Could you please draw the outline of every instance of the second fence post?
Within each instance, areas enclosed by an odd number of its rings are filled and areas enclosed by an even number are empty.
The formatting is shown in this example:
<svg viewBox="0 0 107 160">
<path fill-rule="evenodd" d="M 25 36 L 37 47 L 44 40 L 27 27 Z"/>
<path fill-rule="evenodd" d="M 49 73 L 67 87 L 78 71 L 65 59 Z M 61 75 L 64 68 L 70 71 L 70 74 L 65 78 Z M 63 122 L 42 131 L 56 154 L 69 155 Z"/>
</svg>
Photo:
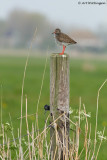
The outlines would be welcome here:
<svg viewBox="0 0 107 160">
<path fill-rule="evenodd" d="M 56 54 L 52 54 L 50 58 L 50 105 L 51 123 L 52 123 L 50 131 L 50 135 L 51 151 L 51 160 L 63 160 L 68 159 L 69 155 L 69 122 L 68 117 L 69 119 L 69 56 L 66 54 L 62 55 Z"/>
</svg>

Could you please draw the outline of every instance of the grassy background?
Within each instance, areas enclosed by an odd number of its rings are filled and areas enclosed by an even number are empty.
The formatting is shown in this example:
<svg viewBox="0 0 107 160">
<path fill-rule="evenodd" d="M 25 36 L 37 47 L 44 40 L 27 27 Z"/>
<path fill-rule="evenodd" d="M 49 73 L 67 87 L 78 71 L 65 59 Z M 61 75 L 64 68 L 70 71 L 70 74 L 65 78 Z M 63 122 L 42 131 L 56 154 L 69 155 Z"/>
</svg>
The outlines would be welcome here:
<svg viewBox="0 0 107 160">
<path fill-rule="evenodd" d="M 90 121 L 92 124 L 92 136 L 94 136 L 95 118 L 96 111 L 97 93 L 99 88 L 104 81 L 107 77 L 107 60 L 97 60 L 77 59 L 71 58 L 70 61 L 70 106 L 74 109 L 78 109 L 79 103 L 79 97 L 81 96 L 82 100 L 82 104 L 84 103 L 86 107 L 87 112 L 91 112 L 91 117 Z M 10 122 L 9 113 L 10 113 L 12 120 L 15 135 L 17 138 L 17 128 L 19 128 L 20 121 L 16 118 L 20 117 L 21 95 L 22 82 L 24 69 L 26 58 L 25 56 L 6 56 L 0 55 L 0 82 L 1 86 L 2 104 L 2 111 L 3 123 Z M 30 57 L 28 63 L 25 80 L 24 91 L 23 114 L 25 116 L 25 94 L 28 98 L 28 114 L 36 113 L 36 107 L 41 85 L 45 62 L 45 58 L 35 57 Z M 49 64 L 49 59 L 48 59 L 43 88 L 41 97 L 39 105 L 39 126 L 42 131 L 45 119 L 44 110 L 43 108 L 45 104 L 49 104 L 50 81 Z M 107 126 L 107 84 L 101 89 L 99 104 L 98 126 L 98 130 L 103 130 L 103 126 Z M 99 160 L 103 157 L 104 160 L 107 159 L 107 154 L 106 152 L 107 144 L 105 141 L 102 145 L 99 155 Z M 30 116 L 32 117 L 28 117 L 29 123 L 30 124 L 35 121 L 35 116 Z M 22 134 L 26 134 L 25 120 L 23 118 L 23 130 Z M 105 131 L 105 135 L 107 135 L 107 131 Z"/>
</svg>

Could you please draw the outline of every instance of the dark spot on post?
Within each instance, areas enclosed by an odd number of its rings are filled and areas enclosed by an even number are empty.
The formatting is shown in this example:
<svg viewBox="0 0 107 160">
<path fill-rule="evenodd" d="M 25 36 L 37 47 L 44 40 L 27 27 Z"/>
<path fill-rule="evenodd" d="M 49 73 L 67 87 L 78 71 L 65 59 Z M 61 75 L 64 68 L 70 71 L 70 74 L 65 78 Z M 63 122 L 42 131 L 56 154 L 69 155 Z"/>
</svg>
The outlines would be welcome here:
<svg viewBox="0 0 107 160">
<path fill-rule="evenodd" d="M 45 111 L 49 111 L 50 110 L 50 106 L 46 104 L 44 107 Z"/>
</svg>

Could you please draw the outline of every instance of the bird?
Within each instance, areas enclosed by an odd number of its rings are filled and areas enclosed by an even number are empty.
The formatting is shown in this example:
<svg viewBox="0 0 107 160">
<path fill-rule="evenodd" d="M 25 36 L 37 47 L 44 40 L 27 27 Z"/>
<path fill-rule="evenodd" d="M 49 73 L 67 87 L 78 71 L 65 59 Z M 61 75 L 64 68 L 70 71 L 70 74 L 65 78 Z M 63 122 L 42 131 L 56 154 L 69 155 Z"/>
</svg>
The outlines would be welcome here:
<svg viewBox="0 0 107 160">
<path fill-rule="evenodd" d="M 63 46 L 63 48 L 62 53 L 59 53 L 59 55 L 63 55 L 66 47 L 68 45 L 76 44 L 77 42 L 72 39 L 66 34 L 61 32 L 61 29 L 57 28 L 56 28 L 54 32 L 52 34 L 56 35 L 55 36 L 56 41 L 58 44 Z"/>
</svg>

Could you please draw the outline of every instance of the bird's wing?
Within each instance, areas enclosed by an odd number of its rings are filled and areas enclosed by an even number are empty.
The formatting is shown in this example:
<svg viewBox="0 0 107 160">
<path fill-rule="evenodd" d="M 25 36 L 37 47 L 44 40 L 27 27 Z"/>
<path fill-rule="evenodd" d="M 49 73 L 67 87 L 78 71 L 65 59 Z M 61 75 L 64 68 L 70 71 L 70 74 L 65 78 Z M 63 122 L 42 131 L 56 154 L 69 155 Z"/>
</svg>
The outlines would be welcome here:
<svg viewBox="0 0 107 160">
<path fill-rule="evenodd" d="M 72 39 L 67 35 L 63 33 L 62 35 L 61 33 L 60 40 L 62 42 L 68 43 L 71 44 L 69 43 L 75 44 L 77 42 Z"/>
</svg>

